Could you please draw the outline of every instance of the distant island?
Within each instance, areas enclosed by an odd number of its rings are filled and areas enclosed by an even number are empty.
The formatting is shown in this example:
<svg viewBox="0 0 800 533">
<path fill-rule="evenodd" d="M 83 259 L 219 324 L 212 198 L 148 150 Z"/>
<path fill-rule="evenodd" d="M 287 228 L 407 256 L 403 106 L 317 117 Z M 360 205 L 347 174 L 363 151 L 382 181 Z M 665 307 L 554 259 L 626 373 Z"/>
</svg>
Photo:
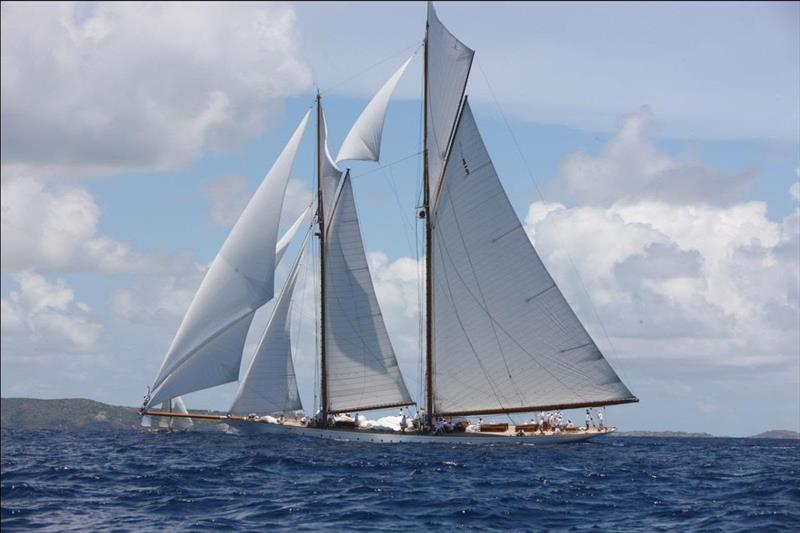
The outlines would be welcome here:
<svg viewBox="0 0 800 533">
<path fill-rule="evenodd" d="M 800 438 L 800 432 L 788 430 L 769 430 L 750 437 L 751 438 L 759 438 L 782 439 L 796 439 Z"/>
<path fill-rule="evenodd" d="M 135 429 L 140 427 L 140 418 L 137 407 L 115 406 L 88 399 L 59 399 L 3 398 L 0 401 L 0 428 L 29 429 L 48 429 L 71 430 L 77 429 L 100 430 Z M 213 421 L 195 420 L 195 428 L 199 430 L 223 430 L 222 425 Z"/>
<path fill-rule="evenodd" d="M 140 419 L 138 408 L 132 407 L 111 405 L 88 399 L 59 399 L 4 398 L 0 400 L 0 428 L 11 429 L 105 430 L 136 429 L 140 427 Z M 712 434 L 704 433 L 665 431 L 618 431 L 611 435 L 617 437 L 668 437 L 691 438 L 715 438 Z M 770 430 L 748 438 L 789 439 L 800 439 L 800 432 L 788 430 Z M 219 430 L 224 429 L 223 425 L 213 421 L 195 420 L 195 427 L 199 430 Z"/>
<path fill-rule="evenodd" d="M 690 438 L 714 438 L 716 436 L 706 432 L 691 432 L 669 431 L 618 431 L 612 434 L 613 436 L 624 437 L 667 437 Z"/>
</svg>

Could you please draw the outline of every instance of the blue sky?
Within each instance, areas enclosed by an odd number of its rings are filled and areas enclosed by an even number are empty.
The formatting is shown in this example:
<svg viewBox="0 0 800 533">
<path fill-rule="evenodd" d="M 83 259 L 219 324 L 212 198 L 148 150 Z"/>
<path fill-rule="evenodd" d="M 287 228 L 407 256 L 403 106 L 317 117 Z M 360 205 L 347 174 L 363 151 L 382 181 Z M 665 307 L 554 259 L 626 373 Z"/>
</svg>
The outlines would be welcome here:
<svg viewBox="0 0 800 533">
<path fill-rule="evenodd" d="M 626 429 L 679 429 L 738 435 L 777 427 L 800 428 L 800 268 L 798 256 L 800 133 L 800 9 L 796 3 L 591 3 L 442 3 L 437 10 L 446 25 L 477 52 L 468 92 L 480 127 L 503 183 L 541 256 L 592 335 L 642 403 L 610 409 L 611 421 Z M 420 44 L 424 22 L 424 3 L 331 4 L 215 5 L 189 8 L 155 5 L 135 12 L 122 6 L 87 4 L 56 6 L 3 5 L 2 168 L 3 189 L 2 328 L 2 396 L 87 397 L 134 406 L 154 375 L 205 268 L 230 230 L 214 213 L 236 213 L 259 182 L 321 87 L 334 152 L 372 93 Z M 406 377 L 416 378 L 416 305 L 407 268 L 414 256 L 412 222 L 419 184 L 420 57 L 407 71 L 387 116 L 382 155 L 383 170 L 370 163 L 353 163 L 355 193 L 379 298 Z M 313 136 L 307 135 L 297 156 L 286 222 L 307 197 L 313 175 Z M 234 391 L 227 386 L 189 396 L 189 405 L 225 408 Z M 304 354 L 298 362 L 299 373 L 311 370 L 313 358 Z M 307 406 L 313 393 L 306 384 L 302 390 Z"/>
</svg>

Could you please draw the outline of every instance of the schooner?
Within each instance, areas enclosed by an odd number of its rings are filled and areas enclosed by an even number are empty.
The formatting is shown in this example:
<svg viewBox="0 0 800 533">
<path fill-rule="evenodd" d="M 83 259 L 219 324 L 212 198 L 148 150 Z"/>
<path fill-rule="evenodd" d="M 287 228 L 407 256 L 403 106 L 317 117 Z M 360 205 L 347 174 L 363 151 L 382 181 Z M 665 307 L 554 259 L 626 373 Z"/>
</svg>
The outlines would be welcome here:
<svg viewBox="0 0 800 533">
<path fill-rule="evenodd" d="M 607 406 L 638 401 L 613 370 L 564 297 L 538 255 L 510 203 L 482 139 L 465 93 L 474 53 L 446 29 L 429 2 L 424 43 L 422 204 L 417 214 L 424 223 L 424 396 L 417 407 L 421 416 L 403 432 L 371 427 L 335 415 L 416 405 L 407 388 L 387 332 L 366 259 L 349 170 L 341 171 L 339 163 L 350 160 L 379 161 L 384 120 L 389 101 L 411 58 L 400 67 L 370 101 L 346 137 L 335 160 L 330 154 L 321 96 L 316 95 L 316 195 L 313 203 L 279 240 L 278 233 L 284 195 L 295 156 L 312 111 L 308 111 L 242 213 L 207 272 L 167 352 L 142 408 L 143 422 L 153 417 L 217 419 L 243 432 L 304 434 L 323 438 L 376 441 L 489 442 L 564 442 L 584 440 L 613 430 L 567 428 L 556 430 L 536 424 L 472 424 L 467 417 Z M 318 241 L 316 297 L 320 403 L 314 418 L 299 418 L 303 411 L 294 368 L 289 315 L 300 269 L 313 239 Z M 271 315 L 251 361 L 239 379 L 244 345 L 255 312 L 275 297 L 274 269 L 302 227 L 307 231 L 272 308 Z M 158 403 L 183 405 L 181 395 L 239 380 L 238 391 L 227 415 L 202 414 L 154 408 Z M 456 431 L 441 431 L 444 420 L 455 423 Z"/>
</svg>

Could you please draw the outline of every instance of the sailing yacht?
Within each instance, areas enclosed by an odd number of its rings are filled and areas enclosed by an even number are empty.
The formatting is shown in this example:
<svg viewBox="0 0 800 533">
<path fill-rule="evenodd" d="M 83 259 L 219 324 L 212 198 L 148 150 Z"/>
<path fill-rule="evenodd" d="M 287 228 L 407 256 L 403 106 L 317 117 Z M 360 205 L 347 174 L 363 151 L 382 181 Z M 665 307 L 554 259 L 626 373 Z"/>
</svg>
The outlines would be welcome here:
<svg viewBox="0 0 800 533">
<path fill-rule="evenodd" d="M 310 119 L 309 110 L 237 221 L 205 276 L 162 363 L 142 409 L 144 419 L 155 417 L 219 419 L 240 432 L 301 434 L 321 438 L 383 442 L 536 443 L 574 442 L 610 433 L 614 428 L 552 428 L 545 424 L 474 424 L 474 417 L 597 407 L 638 401 L 613 370 L 564 297 L 538 255 L 512 207 L 482 139 L 465 92 L 474 52 L 448 31 L 429 2 L 424 43 L 422 201 L 417 215 L 424 224 L 424 360 L 425 393 L 417 404 L 409 393 L 387 332 L 366 259 L 350 173 L 339 166 L 347 160 L 379 161 L 385 116 L 392 93 L 411 60 L 406 61 L 370 101 L 346 137 L 335 160 L 329 151 L 322 99 L 316 96 L 316 195 L 312 206 L 278 239 L 283 198 L 298 146 Z M 301 264 L 307 261 L 313 243 L 318 251 L 315 273 L 319 383 L 319 406 L 312 418 L 305 418 L 294 368 L 290 315 Z M 240 378 L 243 347 L 255 312 L 275 297 L 274 271 L 301 228 L 307 230 L 272 308 L 271 316 L 250 362 Z M 227 416 L 154 409 L 161 402 L 180 401 L 181 395 L 235 381 L 240 383 Z M 343 414 L 415 406 L 420 414 L 401 431 L 344 419 Z"/>
</svg>

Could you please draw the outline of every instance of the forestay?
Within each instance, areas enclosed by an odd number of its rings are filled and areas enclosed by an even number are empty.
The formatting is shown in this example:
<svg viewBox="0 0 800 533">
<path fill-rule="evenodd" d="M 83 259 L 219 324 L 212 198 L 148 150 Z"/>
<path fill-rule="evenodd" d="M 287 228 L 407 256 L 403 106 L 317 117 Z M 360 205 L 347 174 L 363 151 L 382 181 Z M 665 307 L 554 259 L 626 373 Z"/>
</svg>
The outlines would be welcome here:
<svg viewBox="0 0 800 533">
<path fill-rule="evenodd" d="M 506 196 L 466 102 L 455 135 L 433 219 L 433 321 L 434 341 L 433 374 L 435 410 L 441 414 L 533 410 L 545 406 L 586 405 L 635 401 L 631 393 L 614 372 L 574 313 L 542 263 Z"/>
<path fill-rule="evenodd" d="M 389 102 L 394 91 L 399 81 L 413 57 L 412 56 L 394 73 L 375 95 L 362 112 L 344 140 L 337 157 L 337 162 L 351 160 L 379 161 L 382 133 Z"/>
<path fill-rule="evenodd" d="M 296 152 L 308 120 L 308 112 L 273 166 L 242 213 L 212 264 L 190 306 L 162 364 L 153 386 L 154 393 L 149 405 L 183 394 L 237 380 L 245 338 L 254 312 L 273 297 L 277 234 L 284 195 Z"/>
<path fill-rule="evenodd" d="M 330 413 L 411 404 L 411 399 L 399 369 L 393 348 L 389 339 L 375 293 L 366 259 L 349 176 L 345 175 L 326 237 L 325 299 L 326 311 L 325 339 L 327 354 L 327 382 Z"/>
<path fill-rule="evenodd" d="M 448 143 L 452 133 L 471 67 L 474 51 L 467 47 L 449 32 L 439 20 L 431 2 L 428 7 L 427 59 L 427 140 L 426 145 L 431 203 L 435 202 L 435 197 L 444 165 Z"/>
<path fill-rule="evenodd" d="M 235 399 L 230 410 L 235 413 L 246 414 L 253 413 L 264 414 L 288 413 L 303 410 L 298 391 L 292 356 L 290 328 L 290 313 L 293 293 L 308 239 L 309 231 L 301 246 L 301 250 L 291 269 L 273 309 L 269 322 L 237 391 Z"/>
</svg>

